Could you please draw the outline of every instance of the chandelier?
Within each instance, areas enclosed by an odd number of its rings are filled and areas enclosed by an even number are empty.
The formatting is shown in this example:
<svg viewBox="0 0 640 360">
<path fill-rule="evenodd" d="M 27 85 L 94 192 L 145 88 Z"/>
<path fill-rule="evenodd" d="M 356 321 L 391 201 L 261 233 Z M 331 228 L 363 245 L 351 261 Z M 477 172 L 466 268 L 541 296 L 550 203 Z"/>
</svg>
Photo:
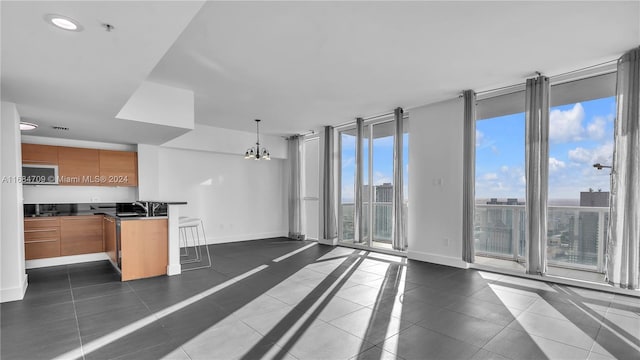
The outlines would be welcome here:
<svg viewBox="0 0 640 360">
<path fill-rule="evenodd" d="M 268 150 L 264 147 L 260 148 L 259 133 L 259 124 L 260 120 L 256 118 L 256 129 L 257 135 L 256 146 L 248 149 L 245 153 L 245 159 L 253 159 L 258 160 L 262 159 L 266 160 L 270 160 L 270 154 Z"/>
</svg>

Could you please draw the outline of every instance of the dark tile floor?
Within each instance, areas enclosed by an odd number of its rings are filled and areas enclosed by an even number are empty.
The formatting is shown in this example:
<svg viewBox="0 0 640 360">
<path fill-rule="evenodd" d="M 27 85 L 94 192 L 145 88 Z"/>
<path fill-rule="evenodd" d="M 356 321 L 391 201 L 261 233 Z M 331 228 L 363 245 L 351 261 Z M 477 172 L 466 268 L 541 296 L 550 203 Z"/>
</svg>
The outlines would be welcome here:
<svg viewBox="0 0 640 360">
<path fill-rule="evenodd" d="M 260 359 L 509 359 L 640 359 L 640 301 L 634 298 L 473 270 L 464 270 L 408 260 L 400 257 L 276 238 L 210 246 L 213 256 L 213 268 L 186 272 L 179 276 L 153 278 L 122 283 L 108 262 L 98 262 L 29 270 L 29 286 L 24 301 L 1 304 L 1 359 L 85 358 L 90 359 Z M 304 247 L 308 248 L 284 259 L 277 259 Z"/>
</svg>

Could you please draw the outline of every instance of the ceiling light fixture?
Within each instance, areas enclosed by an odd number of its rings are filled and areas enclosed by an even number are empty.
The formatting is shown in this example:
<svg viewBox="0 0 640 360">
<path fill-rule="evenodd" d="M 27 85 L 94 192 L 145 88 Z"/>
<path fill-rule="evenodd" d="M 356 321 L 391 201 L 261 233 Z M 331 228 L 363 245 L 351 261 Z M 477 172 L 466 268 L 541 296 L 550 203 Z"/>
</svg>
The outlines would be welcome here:
<svg viewBox="0 0 640 360">
<path fill-rule="evenodd" d="M 256 127 L 257 137 L 255 149 L 254 147 L 249 148 L 245 153 L 245 159 L 253 159 L 258 160 L 262 159 L 266 160 L 270 160 L 270 154 L 268 150 L 264 147 L 260 148 L 259 135 L 259 122 L 262 120 L 256 119 Z"/>
<path fill-rule="evenodd" d="M 45 20 L 49 23 L 61 29 L 69 31 L 80 31 L 84 28 L 75 20 L 71 18 L 65 16 L 54 14 L 49 14 L 45 16 Z"/>
<path fill-rule="evenodd" d="M 39 126 L 36 124 L 25 122 L 20 122 L 20 130 L 23 131 L 28 131 L 36 129 Z"/>
</svg>

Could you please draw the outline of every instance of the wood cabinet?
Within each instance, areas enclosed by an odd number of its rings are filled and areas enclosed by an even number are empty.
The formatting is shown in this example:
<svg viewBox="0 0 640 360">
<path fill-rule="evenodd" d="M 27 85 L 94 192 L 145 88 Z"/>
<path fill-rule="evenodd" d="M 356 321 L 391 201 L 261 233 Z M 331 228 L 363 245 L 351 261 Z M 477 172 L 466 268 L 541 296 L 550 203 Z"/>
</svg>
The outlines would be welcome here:
<svg viewBox="0 0 640 360">
<path fill-rule="evenodd" d="M 167 219 L 150 219 L 146 220 L 121 220 L 120 231 L 121 255 L 121 263 L 122 281 L 157 276 L 166 274 L 166 270 L 168 262 L 168 223 Z"/>
<path fill-rule="evenodd" d="M 37 164 L 58 165 L 59 184 L 75 186 L 137 186 L 138 182 L 137 152 L 125 151 L 103 150 L 83 148 L 28 144 L 22 144 L 22 162 L 26 164 Z"/>
<path fill-rule="evenodd" d="M 88 215 L 86 216 L 73 216 L 61 217 L 60 222 L 60 255 L 63 256 L 104 252 L 102 220 L 103 215 Z"/>
<path fill-rule="evenodd" d="M 51 217 L 49 218 L 24 218 L 24 225 L 25 260 L 28 260 L 55 257 L 60 256 L 60 222 L 58 217 Z"/>
<path fill-rule="evenodd" d="M 26 164 L 39 164 L 54 165 L 58 164 L 58 147 L 54 146 L 33 144 L 25 144 L 23 143 L 21 147 L 22 149 L 22 162 Z"/>
<path fill-rule="evenodd" d="M 106 252 L 113 264 L 117 264 L 116 241 L 116 222 L 114 218 L 106 215 L 103 218 L 103 225 L 104 251 Z"/>
<path fill-rule="evenodd" d="M 101 181 L 98 181 L 100 173 L 99 150 L 95 149 L 76 148 L 68 147 L 58 147 L 58 159 L 59 185 L 85 185 L 96 186 L 101 185 Z"/>
<path fill-rule="evenodd" d="M 107 186 L 137 186 L 137 152 L 120 151 L 100 150 L 99 154 L 100 160 L 100 174 L 101 178 L 105 179 Z"/>
</svg>

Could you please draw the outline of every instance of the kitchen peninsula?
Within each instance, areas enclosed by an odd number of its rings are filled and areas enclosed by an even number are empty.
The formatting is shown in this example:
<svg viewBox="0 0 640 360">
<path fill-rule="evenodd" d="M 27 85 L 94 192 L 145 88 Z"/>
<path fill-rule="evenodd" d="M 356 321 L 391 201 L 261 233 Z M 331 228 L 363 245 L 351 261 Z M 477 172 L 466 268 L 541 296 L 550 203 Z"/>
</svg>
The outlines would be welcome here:
<svg viewBox="0 0 640 360">
<path fill-rule="evenodd" d="M 167 274 L 172 275 L 179 274 L 179 255 L 170 262 L 169 255 L 171 248 L 178 248 L 177 229 L 177 218 L 171 222 L 167 213 L 171 205 L 184 205 L 184 202 L 165 202 L 137 201 L 133 203 L 81 204 L 24 204 L 25 256 L 28 268 L 106 259 L 120 272 L 122 281 L 137 279 Z M 177 209 L 171 213 L 177 217 Z"/>
</svg>

